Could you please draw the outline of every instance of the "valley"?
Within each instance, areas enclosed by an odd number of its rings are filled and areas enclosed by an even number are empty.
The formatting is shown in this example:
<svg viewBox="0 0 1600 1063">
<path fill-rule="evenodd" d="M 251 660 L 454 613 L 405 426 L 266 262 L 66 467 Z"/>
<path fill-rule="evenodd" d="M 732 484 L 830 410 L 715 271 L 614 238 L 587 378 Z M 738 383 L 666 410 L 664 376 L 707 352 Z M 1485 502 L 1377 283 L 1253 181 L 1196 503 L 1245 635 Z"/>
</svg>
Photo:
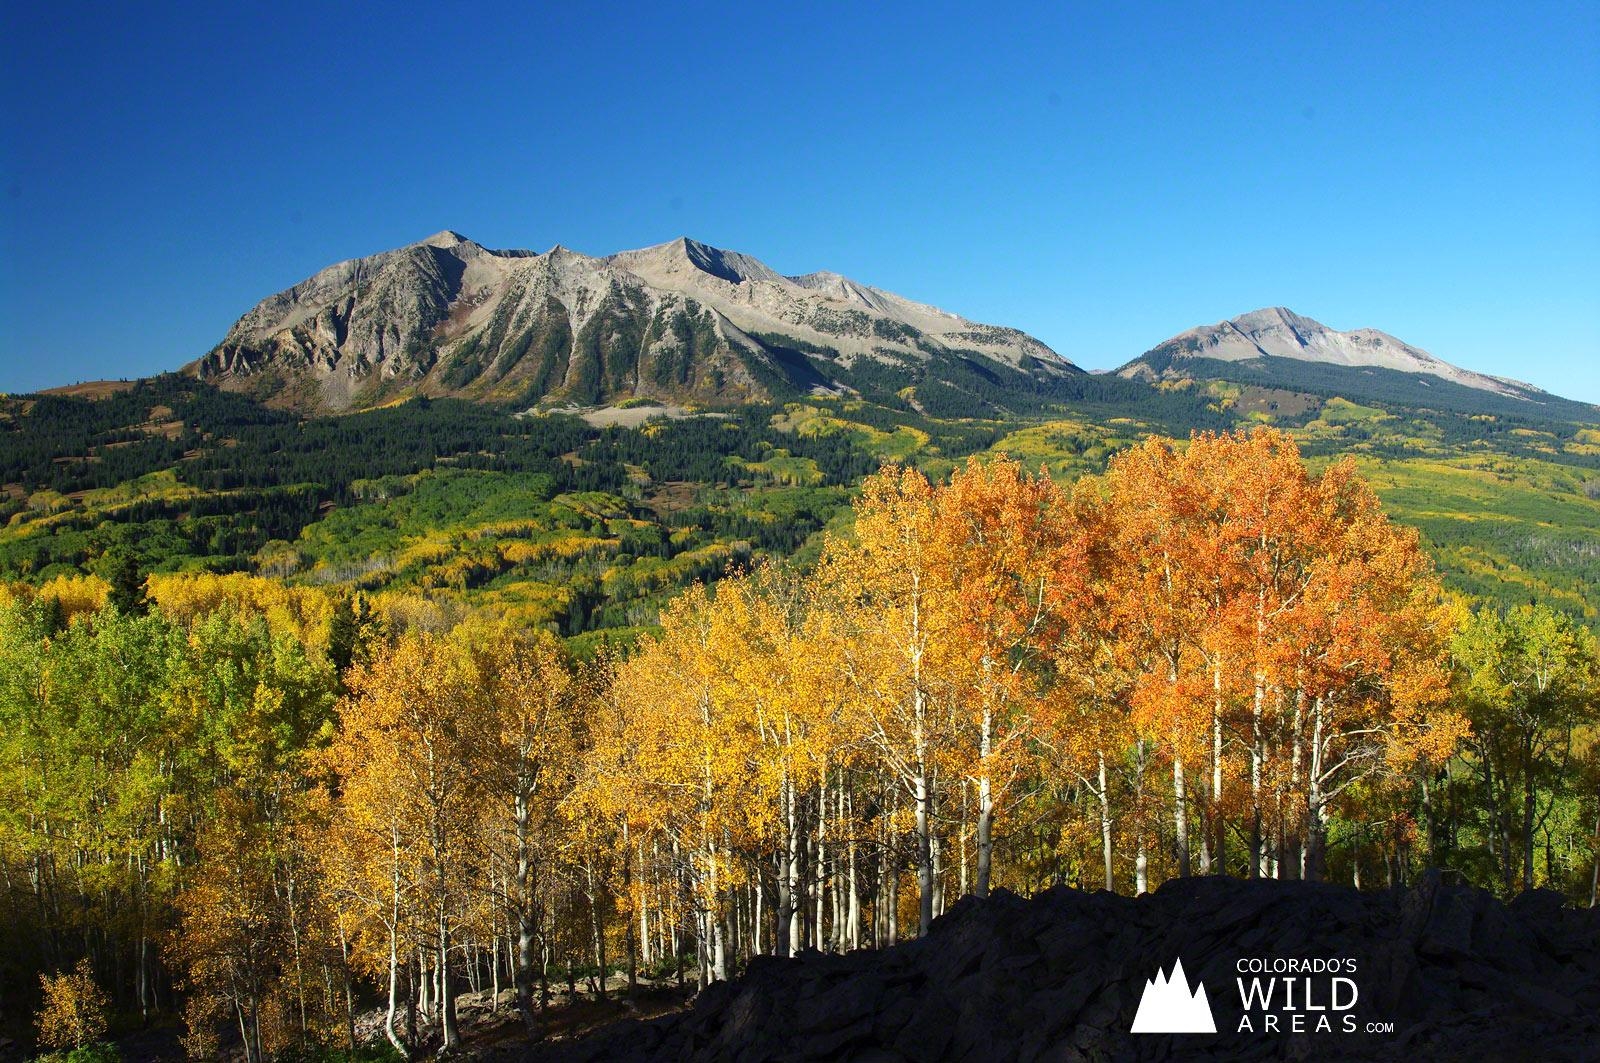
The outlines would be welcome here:
<svg viewBox="0 0 1600 1063">
<path fill-rule="evenodd" d="M 4 416 L 25 445 L 10 449 L 0 532 L 0 578 L 36 581 L 93 569 L 106 551 L 124 543 L 145 572 L 247 572 L 293 585 L 372 594 L 401 609 L 457 617 L 479 609 L 576 637 L 602 630 L 636 631 L 677 590 L 764 558 L 812 558 L 818 533 L 847 519 L 853 484 L 884 461 L 907 462 L 937 476 L 974 452 L 1008 455 L 1064 481 L 1102 471 L 1109 456 L 1150 433 L 1177 435 L 1234 424 L 1275 423 L 1292 429 L 1313 464 L 1352 454 L 1394 517 L 1419 529 L 1453 590 L 1504 602 L 1544 598 L 1593 623 L 1600 610 L 1600 429 L 1364 404 L 1300 393 L 1285 413 L 1252 406 L 1250 389 L 1211 383 L 1180 404 L 1159 391 L 1135 416 L 1068 402 L 1031 418 L 939 418 L 862 400 L 804 400 L 603 427 L 563 411 L 524 419 L 454 400 L 416 400 L 384 409 L 302 422 L 180 378 L 165 378 L 103 399 L 9 400 Z"/>
</svg>

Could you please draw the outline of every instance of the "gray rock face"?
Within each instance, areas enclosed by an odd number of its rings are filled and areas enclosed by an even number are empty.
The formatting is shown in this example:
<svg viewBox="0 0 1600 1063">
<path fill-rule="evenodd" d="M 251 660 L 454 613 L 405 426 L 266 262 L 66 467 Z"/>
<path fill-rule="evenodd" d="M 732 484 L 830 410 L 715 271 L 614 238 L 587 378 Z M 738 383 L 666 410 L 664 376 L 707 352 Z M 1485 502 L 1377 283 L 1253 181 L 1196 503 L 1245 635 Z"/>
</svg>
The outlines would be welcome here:
<svg viewBox="0 0 1600 1063">
<path fill-rule="evenodd" d="M 912 367 L 940 357 L 971 358 L 1036 375 L 1060 375 L 1078 371 L 1042 343 L 1016 330 L 985 325 L 826 272 L 785 278 L 752 257 L 685 239 L 597 259 L 558 246 L 547 253 L 492 251 L 448 230 L 411 246 L 334 265 L 253 308 L 190 371 L 225 388 L 250 392 L 273 403 L 315 411 L 337 411 L 421 393 L 530 404 L 545 399 L 588 405 L 633 398 L 728 404 L 814 390 L 849 390 L 838 378 L 859 362 Z"/>
<path fill-rule="evenodd" d="M 1347 367 L 1372 367 L 1435 377 L 1475 389 L 1509 397 L 1534 397 L 1545 394 L 1527 384 L 1462 369 L 1376 329 L 1363 329 L 1341 332 L 1281 307 L 1258 310 L 1218 324 L 1196 327 L 1169 339 L 1117 370 L 1120 375 L 1135 379 L 1158 380 L 1169 368 L 1180 373 L 1184 362 L 1199 358 L 1234 362 L 1273 357 Z"/>
<path fill-rule="evenodd" d="M 879 952 L 755 959 L 741 978 L 702 992 L 690 1011 L 647 1022 L 628 1022 L 572 1044 L 534 1047 L 519 1058 L 563 1061 L 742 1060 L 1004 1061 L 1162 1059 L 1438 1060 L 1481 1059 L 1593 1060 L 1600 1042 L 1600 912 L 1565 909 L 1555 894 L 1528 894 L 1506 907 L 1484 891 L 1427 880 L 1414 889 L 1363 893 L 1341 886 L 1196 877 L 1172 882 L 1141 899 L 1055 888 L 1026 902 L 1002 890 L 986 901 L 964 900 L 934 924 L 929 937 Z M 1290 1032 L 1264 1033 L 1259 1011 L 1250 1032 L 1241 1031 L 1240 959 L 1344 958 L 1355 962 L 1357 1032 Z M 1218 1034 L 1132 1034 L 1130 1030 L 1146 981 L 1181 958 L 1189 979 L 1205 983 Z M 1368 1032 L 1367 1023 L 1392 1023 L 1392 1032 Z"/>
</svg>

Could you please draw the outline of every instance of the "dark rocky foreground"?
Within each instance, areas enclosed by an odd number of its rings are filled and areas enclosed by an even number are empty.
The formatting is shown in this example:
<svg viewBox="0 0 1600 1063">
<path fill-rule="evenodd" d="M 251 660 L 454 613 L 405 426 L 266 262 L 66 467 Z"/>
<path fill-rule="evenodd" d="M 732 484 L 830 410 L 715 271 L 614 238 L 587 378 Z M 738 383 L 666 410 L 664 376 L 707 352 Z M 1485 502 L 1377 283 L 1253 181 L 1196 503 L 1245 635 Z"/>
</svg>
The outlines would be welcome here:
<svg viewBox="0 0 1600 1063">
<path fill-rule="evenodd" d="M 880 952 L 756 959 L 742 978 L 707 989 L 689 1010 L 654 1020 L 621 1022 L 583 1040 L 533 1049 L 524 1059 L 567 1063 L 640 1060 L 853 1060 L 858 1061 L 1211 1059 L 1600 1060 L 1600 910 L 1573 910 L 1550 891 L 1528 892 L 1507 906 L 1481 890 L 1426 880 L 1414 889 L 1363 893 L 1342 886 L 1207 878 L 1174 881 L 1141 899 L 1056 888 L 1026 901 L 1003 891 L 985 901 L 965 900 L 936 922 L 929 937 Z M 1240 959 L 1319 958 L 1354 960 L 1359 999 L 1350 1012 L 1359 1032 L 1342 1033 L 1343 1013 L 1335 1013 L 1333 1032 L 1291 1034 L 1280 1006 L 1281 1032 L 1264 1034 L 1261 1010 L 1251 1011 L 1257 1033 L 1241 1032 Z M 1204 980 L 1218 1034 L 1130 1034 L 1146 981 L 1181 957 L 1191 984 Z M 1393 1023 L 1393 1033 L 1367 1033 L 1368 1023 Z M 1313 992 L 1325 1000 L 1325 976 Z"/>
</svg>

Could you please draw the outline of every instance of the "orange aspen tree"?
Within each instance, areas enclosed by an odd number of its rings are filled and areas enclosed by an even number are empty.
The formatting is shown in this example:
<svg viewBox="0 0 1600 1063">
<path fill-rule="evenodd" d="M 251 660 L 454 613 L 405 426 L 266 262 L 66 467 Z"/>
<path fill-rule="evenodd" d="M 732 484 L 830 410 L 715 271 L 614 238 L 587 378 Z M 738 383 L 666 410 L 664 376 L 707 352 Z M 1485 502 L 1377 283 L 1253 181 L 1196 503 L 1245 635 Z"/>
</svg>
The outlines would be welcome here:
<svg viewBox="0 0 1600 1063">
<path fill-rule="evenodd" d="M 1165 440 L 1153 439 L 1114 458 L 1105 477 L 1111 510 L 1109 600 L 1116 632 L 1116 652 L 1127 660 L 1137 755 L 1143 756 L 1145 740 L 1155 743 L 1171 764 L 1173 825 L 1178 874 L 1191 872 L 1187 767 L 1202 756 L 1209 709 L 1194 675 L 1201 662 L 1195 648 L 1205 624 L 1200 590 L 1206 567 L 1199 553 L 1204 538 L 1197 534 L 1200 500 L 1178 452 Z M 1145 859 L 1140 840 L 1141 881 Z"/>
<path fill-rule="evenodd" d="M 1049 616 L 1043 655 L 1049 679 L 1038 704 L 1032 741 L 1045 753 L 1038 766 L 1045 776 L 1057 785 L 1078 785 L 1094 799 L 1104 888 L 1115 889 L 1116 802 L 1112 788 L 1118 765 L 1134 736 L 1124 701 L 1129 679 L 1118 653 L 1111 604 L 1116 588 L 1111 580 L 1110 549 L 1112 513 L 1098 479 L 1085 478 L 1055 499 L 1068 512 L 1047 561 L 1046 606 Z"/>
<path fill-rule="evenodd" d="M 1331 466 L 1315 482 L 1327 532 L 1309 589 L 1291 612 L 1299 646 L 1294 742 L 1292 747 L 1291 780 L 1304 809 L 1299 873 L 1303 878 L 1322 878 L 1327 809 L 1348 787 L 1376 773 L 1399 770 L 1418 759 L 1441 763 L 1468 732 L 1464 718 L 1446 708 L 1449 678 L 1445 654 L 1453 613 L 1441 605 L 1442 590 L 1414 530 L 1390 524 L 1373 492 L 1348 459 Z"/>
<path fill-rule="evenodd" d="M 1228 581 L 1237 589 L 1215 621 L 1235 639 L 1240 664 L 1248 669 L 1248 714 L 1246 740 L 1249 749 L 1250 839 L 1250 876 L 1257 877 L 1272 873 L 1267 831 L 1271 824 L 1274 737 L 1291 699 L 1296 637 L 1290 614 L 1303 597 L 1313 576 L 1313 561 L 1330 533 L 1312 478 L 1290 436 L 1278 430 L 1258 429 L 1250 433 L 1194 435 L 1185 454 L 1185 474 L 1206 485 L 1209 517 L 1224 528 L 1216 542 L 1233 572 Z"/>
<path fill-rule="evenodd" d="M 1070 531 L 1070 509 L 1060 489 L 1045 476 L 1029 477 L 1016 462 L 1001 460 L 985 464 L 973 459 L 935 494 L 933 560 L 954 595 L 954 661 L 961 670 L 959 694 L 965 710 L 959 718 L 965 732 L 976 734 L 975 748 L 964 749 L 965 772 L 976 793 L 976 896 L 987 896 L 991 886 L 994 821 L 1030 762 L 1028 744 L 1042 691 L 1040 669 L 1054 618 L 1050 610 L 1052 581 L 1074 576 L 1066 547 Z"/>
<path fill-rule="evenodd" d="M 1191 537 L 1195 646 L 1202 666 L 1191 689 L 1202 698 L 1204 672 L 1211 677 L 1213 807 L 1221 812 L 1222 726 L 1232 676 L 1238 675 L 1245 707 L 1237 725 L 1248 751 L 1250 874 L 1319 873 L 1326 809 L 1350 783 L 1382 768 L 1390 753 L 1425 741 L 1423 731 L 1455 732 L 1454 723 L 1434 711 L 1443 688 L 1440 627 L 1434 609 L 1440 591 L 1413 533 L 1393 527 L 1348 460 L 1314 476 L 1289 435 L 1265 428 L 1245 433 L 1196 435 L 1170 472 L 1191 488 L 1196 533 Z"/>
</svg>

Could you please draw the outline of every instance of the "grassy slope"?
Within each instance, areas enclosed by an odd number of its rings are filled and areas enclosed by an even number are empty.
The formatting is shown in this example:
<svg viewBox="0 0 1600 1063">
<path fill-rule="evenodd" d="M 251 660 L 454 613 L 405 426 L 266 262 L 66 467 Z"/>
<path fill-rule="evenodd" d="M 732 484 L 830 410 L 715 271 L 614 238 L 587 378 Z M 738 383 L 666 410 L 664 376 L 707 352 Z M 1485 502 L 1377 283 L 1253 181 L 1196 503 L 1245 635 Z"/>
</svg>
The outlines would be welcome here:
<svg viewBox="0 0 1600 1063">
<path fill-rule="evenodd" d="M 815 558 L 822 530 L 846 523 L 853 478 L 884 460 L 912 462 L 937 476 L 974 451 L 1005 453 L 1066 480 L 1101 470 L 1112 453 L 1148 434 L 1182 432 L 1161 407 L 1126 417 L 1093 404 L 1025 422 L 928 417 L 858 401 L 796 402 L 731 421 L 657 423 L 564 439 L 565 456 L 547 452 L 492 468 L 461 467 L 499 445 L 477 413 L 441 413 L 465 442 L 457 456 L 432 452 L 371 480 L 344 479 L 332 487 L 304 483 L 304 462 L 279 483 L 241 489 L 197 486 L 188 464 L 232 457 L 225 448 L 111 484 L 68 493 L 11 483 L 0 533 L 0 577 L 38 579 L 88 564 L 112 541 L 132 541 L 152 569 L 251 569 L 297 584 L 348 587 L 486 607 L 567 633 L 648 625 L 661 602 L 684 586 L 764 555 Z M 1451 586 L 1467 593 L 1507 601 L 1545 598 L 1593 621 L 1600 616 L 1600 446 L 1600 430 L 1522 425 L 1485 415 L 1435 414 L 1216 382 L 1205 392 L 1213 407 L 1240 423 L 1276 421 L 1294 429 L 1314 465 L 1352 454 L 1396 519 L 1420 528 Z M 282 447 L 282 428 L 267 427 L 259 447 Z M 410 439 L 409 421 L 391 426 L 392 439 Z M 212 436 L 197 430 L 193 444 L 203 451 Z M 248 429 L 227 445 L 252 446 Z M 577 472 L 594 473 L 590 488 L 575 482 Z M 357 452 L 344 457 L 363 470 L 368 459 Z"/>
</svg>

